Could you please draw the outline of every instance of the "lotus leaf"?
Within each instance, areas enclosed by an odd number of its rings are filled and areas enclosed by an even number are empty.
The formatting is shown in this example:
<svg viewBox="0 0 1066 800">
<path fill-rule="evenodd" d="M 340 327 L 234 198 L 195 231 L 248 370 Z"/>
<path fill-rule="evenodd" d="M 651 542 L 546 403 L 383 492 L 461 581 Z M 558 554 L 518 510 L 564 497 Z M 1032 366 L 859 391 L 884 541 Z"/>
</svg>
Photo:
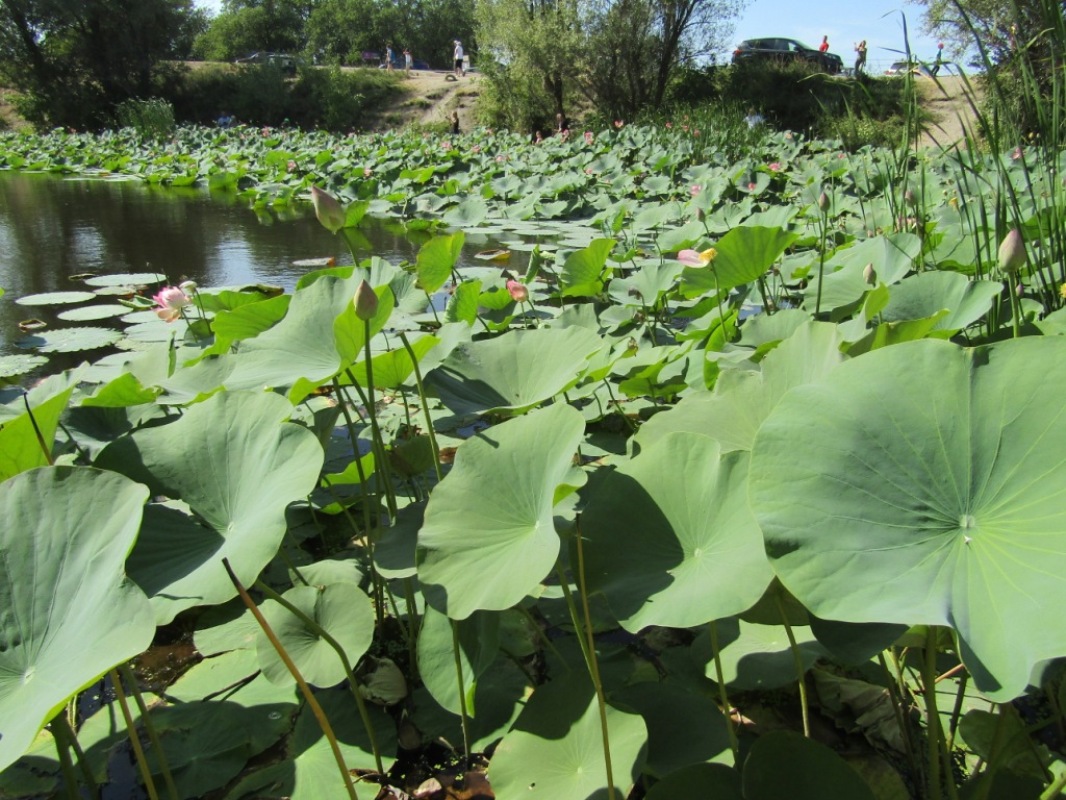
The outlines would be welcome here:
<svg viewBox="0 0 1066 800">
<path fill-rule="evenodd" d="M 552 569 L 559 554 L 560 542 L 553 523 L 553 510 L 558 485 L 571 480 L 572 459 L 585 427 L 579 412 L 564 404 L 557 404 L 501 424 L 464 443 L 456 455 L 454 467 L 432 494 L 418 538 L 418 573 L 428 603 L 454 619 L 465 619 L 478 609 L 499 610 L 509 608 L 538 587 Z"/>
<path fill-rule="evenodd" d="M 586 563 L 590 586 L 603 592 L 624 628 L 634 633 L 650 625 L 690 628 L 746 610 L 760 598 L 772 578 L 759 532 L 744 495 L 748 471 L 748 455 L 736 453 L 721 457 L 719 443 L 705 436 L 675 433 L 668 434 L 627 463 L 589 483 L 589 501 L 582 519 L 582 532 L 587 536 Z"/>
<path fill-rule="evenodd" d="M 887 322 L 907 320 L 918 320 L 934 316 L 944 308 L 950 312 L 936 320 L 935 329 L 953 333 L 963 329 L 982 318 L 991 308 L 994 300 L 1003 290 L 1002 284 L 996 281 L 970 280 L 958 273 L 934 271 L 920 273 L 906 278 L 892 288 L 890 300 L 881 313 L 881 318 Z"/>
<path fill-rule="evenodd" d="M 462 710 L 471 717 L 477 717 L 475 701 L 478 679 L 492 664 L 498 654 L 499 640 L 500 613 L 480 611 L 461 621 L 453 621 L 431 607 L 427 607 L 419 631 L 417 649 L 418 669 L 427 689 L 440 706 L 454 714 L 460 714 Z M 459 695 L 457 658 L 462 664 L 462 703 Z"/>
<path fill-rule="evenodd" d="M 81 374 L 80 370 L 47 378 L 20 399 L 0 408 L 0 482 L 24 471 L 52 463 L 52 448 L 59 423 Z"/>
<path fill-rule="evenodd" d="M 96 295 L 90 292 L 82 291 L 63 291 L 29 295 L 16 299 L 16 304 L 28 306 L 73 304 L 85 302 L 95 299 Z"/>
<path fill-rule="evenodd" d="M 426 381 L 435 388 L 443 403 L 456 414 L 480 414 L 492 411 L 523 411 L 559 394 L 577 382 L 586 367 L 589 356 L 600 348 L 602 342 L 596 334 L 586 329 L 572 327 L 563 329 L 542 329 L 508 332 L 493 339 L 476 341 L 460 345 L 435 369 L 426 375 Z"/>
<path fill-rule="evenodd" d="M 1066 600 L 1066 508 L 1056 476 L 1066 454 L 1066 433 L 1059 420 L 1066 375 L 1058 366 L 1066 353 L 1066 341 L 1054 337 L 1021 339 L 969 350 L 934 339 L 886 348 L 845 363 L 817 383 L 796 388 L 782 399 L 755 435 L 749 492 L 773 565 L 785 586 L 818 617 L 853 622 L 949 625 L 958 632 L 961 654 L 979 689 L 993 699 L 1008 700 L 1023 691 L 1033 664 L 1066 653 L 1066 632 L 1044 624 L 1047 609 Z"/>
<path fill-rule="evenodd" d="M 828 797 L 843 798 L 850 800 L 875 800 L 874 793 L 853 768 L 827 746 L 789 731 L 775 731 L 759 737 L 753 745 L 744 765 L 742 783 L 744 800 L 779 800 L 784 797 L 794 800 L 823 800 Z"/>
<path fill-rule="evenodd" d="M 47 357 L 36 355 L 14 354 L 0 356 L 0 379 L 14 377 L 25 374 L 48 362 Z"/>
<path fill-rule="evenodd" d="M 586 676 L 573 672 L 537 688 L 513 726 L 498 745 L 488 771 L 494 792 L 500 797 L 600 799 L 607 796 L 607 777 L 604 765 L 603 737 L 595 693 Z M 642 768 L 647 737 L 645 724 L 639 715 L 608 706 L 606 718 L 616 792 L 624 798 Z"/>
<path fill-rule="evenodd" d="M 71 327 L 25 336 L 17 341 L 18 346 L 25 349 L 34 348 L 47 353 L 64 353 L 95 349 L 110 346 L 122 339 L 122 333 L 112 329 L 96 327 Z"/>
<path fill-rule="evenodd" d="M 671 774 L 651 787 L 646 796 L 647 800 L 679 800 L 679 798 L 707 798 L 707 800 L 743 800 L 740 787 L 740 775 L 732 768 L 719 764 L 693 764 Z"/>
<path fill-rule="evenodd" d="M 685 268 L 682 277 L 682 289 L 686 295 L 725 291 L 755 280 L 764 274 L 790 245 L 798 238 L 798 234 L 789 232 L 780 227 L 739 226 L 733 228 L 715 243 L 716 256 L 709 266 L 700 268 Z"/>
<path fill-rule="evenodd" d="M 282 596 L 316 623 L 340 645 L 352 666 L 369 650 L 373 638 L 374 614 L 369 598 L 356 584 L 340 582 L 325 587 L 297 585 Z M 326 687 L 338 684 L 347 678 L 344 666 L 339 656 L 330 644 L 296 615 L 275 601 L 266 601 L 262 611 L 278 639 L 307 682 L 315 686 Z M 295 680 L 264 633 L 256 640 L 259 662 L 267 678 L 277 684 L 289 684 Z"/>
<path fill-rule="evenodd" d="M 140 538 L 130 560 L 130 573 L 150 595 L 159 622 L 164 624 L 185 607 L 222 603 L 236 594 L 220 562 L 227 557 L 241 582 L 250 584 L 275 554 L 286 529 L 285 510 L 288 504 L 306 496 L 316 483 L 324 456 L 314 434 L 300 426 L 285 422 L 293 407 L 281 397 L 272 394 L 222 393 L 192 407 L 177 421 L 158 427 L 139 430 L 114 442 L 97 458 L 97 464 L 127 474 L 150 486 L 153 494 L 182 501 L 183 505 L 153 503 L 149 508 Z"/>
<path fill-rule="evenodd" d="M 125 578 L 123 565 L 137 535 L 148 490 L 122 476 L 86 467 L 44 467 L 19 474 L 5 482 L 0 493 L 0 550 L 4 555 L 0 562 L 0 771 L 28 749 L 39 729 L 61 710 L 68 698 L 109 669 L 145 650 L 156 632 L 151 609 L 142 591 Z"/>
<path fill-rule="evenodd" d="M 58 318 L 67 321 L 90 321 L 123 316 L 129 313 L 129 307 L 119 304 L 98 304 L 71 309 L 58 313 Z"/>
</svg>

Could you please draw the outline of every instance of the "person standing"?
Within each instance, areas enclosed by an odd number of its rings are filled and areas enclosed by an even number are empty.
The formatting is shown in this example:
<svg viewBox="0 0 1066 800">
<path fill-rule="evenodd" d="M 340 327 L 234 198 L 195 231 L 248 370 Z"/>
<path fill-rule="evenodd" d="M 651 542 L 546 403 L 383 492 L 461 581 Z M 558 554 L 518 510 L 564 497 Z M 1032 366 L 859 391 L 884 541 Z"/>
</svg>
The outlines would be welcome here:
<svg viewBox="0 0 1066 800">
<path fill-rule="evenodd" d="M 823 39 L 818 49 L 820 53 L 827 53 L 829 49 L 828 37 L 823 35 Z"/>
<path fill-rule="evenodd" d="M 393 71 L 394 52 L 391 43 L 386 44 L 386 71 Z"/>
<path fill-rule="evenodd" d="M 866 40 L 862 40 L 854 47 L 857 54 L 854 71 L 857 78 L 864 72 L 867 56 L 867 44 Z"/>
<path fill-rule="evenodd" d="M 461 77 L 465 75 L 464 62 L 464 51 L 460 40 L 454 40 L 454 52 L 453 54 L 454 70 L 456 77 Z"/>
<path fill-rule="evenodd" d="M 405 48 L 403 51 L 405 67 L 405 73 L 407 77 L 410 77 L 412 69 L 413 63 L 413 58 L 409 48 Z"/>
</svg>

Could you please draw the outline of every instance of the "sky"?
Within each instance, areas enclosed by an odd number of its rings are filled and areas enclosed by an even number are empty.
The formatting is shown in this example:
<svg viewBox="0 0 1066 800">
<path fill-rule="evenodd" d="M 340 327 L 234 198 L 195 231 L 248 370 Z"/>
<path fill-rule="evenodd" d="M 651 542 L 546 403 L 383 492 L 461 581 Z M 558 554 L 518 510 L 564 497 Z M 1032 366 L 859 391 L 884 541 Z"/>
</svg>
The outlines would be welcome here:
<svg viewBox="0 0 1066 800">
<path fill-rule="evenodd" d="M 901 12 L 905 15 L 912 53 L 919 59 L 931 61 L 935 58 L 937 40 L 921 32 L 923 7 L 900 0 L 747 0 L 746 7 L 738 19 L 734 35 L 724 56 L 727 62 L 734 46 L 744 39 L 774 37 L 793 38 L 811 46 L 817 46 L 825 35 L 829 36 L 830 51 L 840 55 L 846 66 L 853 65 L 855 57 L 854 45 L 865 38 L 868 45 L 867 71 L 875 74 L 884 70 L 893 62 L 902 58 L 898 51 L 904 51 L 904 39 Z M 220 0 L 195 0 L 197 4 L 216 14 L 220 7 Z"/>
<path fill-rule="evenodd" d="M 855 58 L 854 45 L 862 39 L 867 40 L 868 50 L 867 67 L 869 72 L 876 74 L 903 57 L 904 41 L 902 13 L 906 18 L 907 35 L 913 55 L 922 60 L 933 61 L 937 48 L 937 40 L 921 32 L 924 7 L 899 0 L 749 0 L 737 21 L 732 44 L 751 38 L 781 37 L 794 39 L 816 48 L 824 36 L 828 36 L 830 51 L 841 56 L 846 66 L 853 65 Z"/>
</svg>

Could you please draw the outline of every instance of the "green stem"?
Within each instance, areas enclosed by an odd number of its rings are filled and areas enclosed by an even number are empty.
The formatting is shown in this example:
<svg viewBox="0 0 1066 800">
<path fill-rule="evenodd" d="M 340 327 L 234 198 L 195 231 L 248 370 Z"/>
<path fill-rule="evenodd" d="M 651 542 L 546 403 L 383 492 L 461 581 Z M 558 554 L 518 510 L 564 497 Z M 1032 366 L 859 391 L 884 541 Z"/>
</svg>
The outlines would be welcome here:
<svg viewBox="0 0 1066 800">
<path fill-rule="evenodd" d="M 110 676 L 125 723 L 128 735 L 140 773 L 150 800 L 159 800 L 159 796 L 152 777 L 136 728 L 118 672 L 114 669 L 110 671 Z"/>
<path fill-rule="evenodd" d="M 54 460 L 36 420 L 28 399 L 28 392 L 23 391 L 22 397 L 24 404 L 38 443 L 49 466 L 54 466 Z"/>
<path fill-rule="evenodd" d="M 926 637 L 922 675 L 927 721 L 928 763 L 929 774 L 928 785 L 928 797 L 932 800 L 939 800 L 942 796 L 941 765 L 941 728 L 937 706 L 935 682 L 936 677 L 937 633 L 936 626 L 929 625 Z"/>
<path fill-rule="evenodd" d="M 343 665 L 353 695 L 372 748 L 378 772 L 384 774 L 384 769 L 374 729 L 364 700 L 359 692 L 352 665 L 341 645 L 313 619 L 262 581 L 257 579 L 255 586 L 267 597 L 276 602 L 295 616 L 312 632 L 328 644 L 337 654 Z"/>
<path fill-rule="evenodd" d="M 732 708 L 728 698 L 720 652 L 716 620 L 712 620 L 708 625 L 713 658 L 719 692 L 719 699 L 725 719 L 731 750 L 733 754 L 735 764 L 739 764 L 739 745 L 731 714 Z"/>
<path fill-rule="evenodd" d="M 139 709 L 141 722 L 144 726 L 160 766 L 169 797 L 173 800 L 178 800 L 179 794 L 173 779 L 171 771 L 155 727 L 150 718 L 149 711 L 141 693 L 136 677 L 127 662 L 119 666 L 119 671 L 122 677 L 128 684 Z"/>
<path fill-rule="evenodd" d="M 290 673 L 294 678 L 299 688 L 329 744 L 350 800 L 359 800 L 348 768 L 341 752 L 334 732 L 323 710 L 308 685 L 267 621 L 233 571 L 228 560 L 224 558 L 221 562 L 244 604 L 253 615 L 271 644 Z"/>
<path fill-rule="evenodd" d="M 788 640 L 793 659 L 798 681 L 798 686 L 801 709 L 802 724 L 804 736 L 810 739 L 809 710 L 803 661 L 782 600 L 779 594 L 774 593 L 775 600 Z"/>
<path fill-rule="evenodd" d="M 349 410 L 350 399 L 340 385 L 339 381 L 335 376 L 333 383 L 340 402 L 340 408 L 346 424 L 353 453 L 353 457 L 360 480 L 360 487 L 363 497 L 364 531 L 368 538 L 371 530 L 370 505 L 370 495 L 368 491 L 367 477 L 363 468 L 358 446 L 358 439 L 353 420 Z"/>
<path fill-rule="evenodd" d="M 917 776 L 922 776 L 921 764 L 916 757 L 910 733 L 910 727 L 907 721 L 908 717 L 904 704 L 904 698 L 901 692 L 903 685 L 899 680 L 901 676 L 898 672 L 898 661 L 896 676 L 891 673 L 883 651 L 878 654 L 879 662 L 886 675 L 886 682 L 907 757 L 910 764 L 912 773 Z M 895 661 L 894 651 L 891 652 Z"/>
<path fill-rule="evenodd" d="M 1020 301 L 1017 294 L 1016 279 L 1014 275 L 1007 275 L 1008 290 L 1011 304 L 1012 322 L 1013 338 L 1020 338 L 1021 334 L 1020 328 L 1021 310 Z"/>
<path fill-rule="evenodd" d="M 469 769 L 471 755 L 469 731 L 469 719 L 463 674 L 457 621 L 449 620 L 452 633 L 453 652 L 457 675 L 459 693 L 461 725 L 464 747 L 464 759 Z"/>
<path fill-rule="evenodd" d="M 815 317 L 820 314 L 820 306 L 822 295 L 825 255 L 825 247 L 827 236 L 827 230 L 828 224 L 827 219 L 828 211 L 821 211 L 821 241 L 819 251 L 819 268 L 817 289 Z"/>
<path fill-rule="evenodd" d="M 78 783 L 70 753 L 69 742 L 65 735 L 64 728 L 67 722 L 62 712 L 52 721 L 52 730 L 63 777 L 64 787 L 68 800 L 79 800 Z M 62 722 L 56 723 L 62 716 Z"/>
<path fill-rule="evenodd" d="M 77 740 L 76 735 L 64 710 L 52 720 L 51 729 L 56 740 L 57 746 L 63 748 L 59 752 L 62 768 L 63 764 L 63 755 L 65 751 L 69 762 L 69 749 L 72 749 L 77 757 L 77 765 L 84 781 L 94 799 L 99 800 L 100 791 L 87 761 L 84 753 Z M 68 772 L 64 768 L 64 777 L 70 786 L 75 784 L 69 780 Z"/>
<path fill-rule="evenodd" d="M 1039 800 L 1051 800 L 1059 797 L 1061 792 L 1066 788 L 1066 770 L 1055 779 L 1055 781 L 1040 794 Z"/>
<path fill-rule="evenodd" d="M 365 321 L 366 340 L 365 345 L 365 354 L 367 369 L 367 384 L 364 404 L 367 410 L 372 432 L 372 441 L 375 452 L 375 469 L 380 474 L 390 515 L 391 520 L 396 520 L 397 508 L 392 482 L 391 472 L 376 414 L 376 403 L 373 382 L 373 372 L 370 348 L 370 321 Z M 362 389 L 356 381 L 350 369 L 345 370 L 357 392 L 362 396 Z"/>
<path fill-rule="evenodd" d="M 440 462 L 440 454 L 424 388 L 419 364 L 415 353 L 406 336 L 405 332 L 401 331 L 399 336 L 408 354 L 411 359 L 419 397 L 426 423 L 426 429 L 431 445 L 434 467 L 437 479 L 439 484 L 443 477 Z"/>
<path fill-rule="evenodd" d="M 590 657 L 591 675 L 595 688 L 600 717 L 605 767 L 608 786 L 608 800 L 615 800 L 616 792 L 613 775 L 606 707 L 606 701 L 599 670 L 595 647 L 592 622 L 585 576 L 582 539 L 579 523 L 574 538 L 576 548 L 578 565 L 578 584 L 584 617 L 588 651 Z"/>
</svg>

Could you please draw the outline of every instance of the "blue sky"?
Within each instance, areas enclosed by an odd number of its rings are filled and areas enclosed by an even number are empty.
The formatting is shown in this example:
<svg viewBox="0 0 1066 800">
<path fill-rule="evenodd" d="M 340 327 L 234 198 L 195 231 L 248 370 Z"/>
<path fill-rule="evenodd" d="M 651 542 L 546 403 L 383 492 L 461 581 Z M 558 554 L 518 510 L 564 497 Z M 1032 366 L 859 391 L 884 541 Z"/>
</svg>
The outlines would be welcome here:
<svg viewBox="0 0 1066 800">
<path fill-rule="evenodd" d="M 829 36 L 830 51 L 841 56 L 847 66 L 854 63 L 856 42 L 866 38 L 868 46 L 868 65 L 871 72 L 884 70 L 891 62 L 903 57 L 896 52 L 904 50 L 904 40 L 902 14 L 906 17 L 907 33 L 912 52 L 918 58 L 931 61 L 935 57 L 937 40 L 921 32 L 924 7 L 898 0 L 749 0 L 736 25 L 732 45 L 745 39 L 777 36 L 796 39 L 811 46 L 817 46 L 825 35 Z"/>
<path fill-rule="evenodd" d="M 896 51 L 905 49 L 901 12 L 906 16 L 908 36 L 912 51 L 918 58 L 931 61 L 935 57 L 937 40 L 921 33 L 923 7 L 900 0 L 748 0 L 747 6 L 738 19 L 734 35 L 724 56 L 727 61 L 736 44 L 745 39 L 776 36 L 797 39 L 811 46 L 818 46 L 823 35 L 829 35 L 830 50 L 841 56 L 847 66 L 854 62 L 854 44 L 865 37 L 868 44 L 868 67 L 871 72 L 879 72 L 901 57 Z M 196 0 L 197 4 L 216 13 L 220 6 L 220 0 Z"/>
</svg>

